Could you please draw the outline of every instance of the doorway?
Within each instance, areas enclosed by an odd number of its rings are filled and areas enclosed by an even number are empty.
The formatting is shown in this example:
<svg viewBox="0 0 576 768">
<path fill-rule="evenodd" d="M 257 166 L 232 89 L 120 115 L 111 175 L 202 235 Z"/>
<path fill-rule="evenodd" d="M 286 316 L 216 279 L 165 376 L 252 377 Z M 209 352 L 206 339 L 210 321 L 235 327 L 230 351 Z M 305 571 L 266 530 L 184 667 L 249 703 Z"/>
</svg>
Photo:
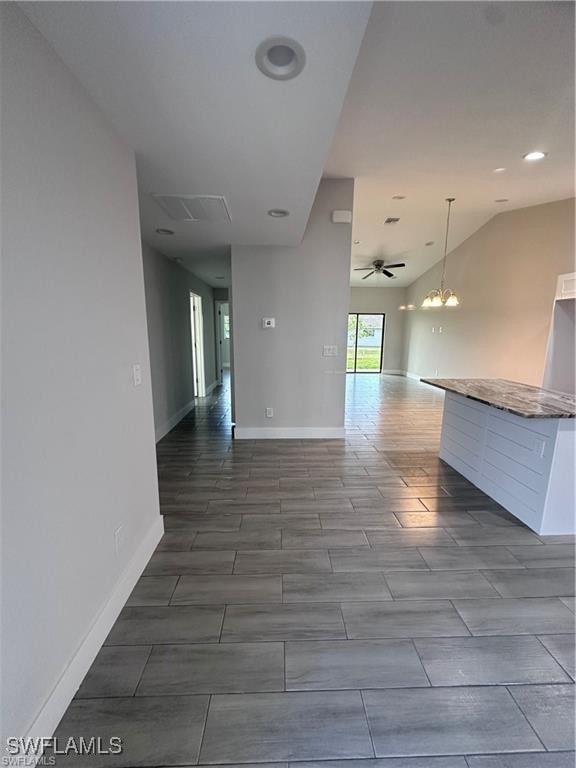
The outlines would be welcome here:
<svg viewBox="0 0 576 768">
<path fill-rule="evenodd" d="M 190 316 L 193 375 L 193 383 L 194 397 L 205 397 L 206 393 L 204 355 L 203 317 L 201 296 L 190 292 Z"/>
<path fill-rule="evenodd" d="M 218 376 L 219 382 L 222 383 L 225 372 L 230 369 L 230 353 L 231 335 L 230 312 L 230 306 L 228 301 L 216 301 L 216 336 L 217 334 L 216 344 Z"/>
<path fill-rule="evenodd" d="M 385 314 L 349 313 L 348 318 L 347 364 L 347 373 L 382 373 Z"/>
</svg>

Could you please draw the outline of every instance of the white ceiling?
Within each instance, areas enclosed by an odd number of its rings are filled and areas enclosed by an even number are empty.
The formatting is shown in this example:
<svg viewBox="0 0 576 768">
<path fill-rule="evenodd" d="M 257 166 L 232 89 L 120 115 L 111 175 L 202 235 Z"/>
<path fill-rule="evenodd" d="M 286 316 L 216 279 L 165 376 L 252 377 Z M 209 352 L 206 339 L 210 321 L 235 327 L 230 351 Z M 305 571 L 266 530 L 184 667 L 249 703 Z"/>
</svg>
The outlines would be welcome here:
<svg viewBox="0 0 576 768">
<path fill-rule="evenodd" d="M 195 270 L 199 263 L 204 279 L 217 286 L 229 244 L 296 245 L 302 238 L 372 5 L 362 2 L 24 2 L 21 6 L 137 154 L 142 230 L 144 239 L 167 255 L 181 258 Z M 151 198 L 152 193 L 225 195 L 233 222 L 206 223 L 172 222 Z M 260 42 L 275 34 L 294 38 L 306 49 L 306 69 L 294 81 L 281 82 L 264 77 L 255 65 L 255 51 Z M 269 208 L 287 208 L 292 215 L 278 221 L 266 215 Z M 159 226 L 175 230 L 174 237 L 159 237 L 154 231 Z M 217 259 L 210 270 L 210 256 Z"/>
<path fill-rule="evenodd" d="M 393 281 L 377 275 L 362 282 L 362 273 L 352 272 L 354 285 L 395 287 L 409 284 L 442 256 L 446 208 L 445 197 L 455 196 L 449 248 L 453 248 L 494 215 L 504 211 L 574 195 L 574 4 L 550 2 L 384 2 L 375 4 L 348 92 L 324 175 L 356 177 L 353 238 L 362 242 L 353 247 L 353 266 L 366 266 L 375 258 L 408 263 Z M 534 148 L 550 152 L 547 160 L 532 165 L 522 161 L 522 155 Z M 399 224 L 383 225 L 387 216 L 400 216 Z M 494 167 L 507 167 L 506 173 L 493 174 Z M 496 198 L 509 198 L 510 203 L 494 204 Z M 392 195 L 406 195 L 404 201 L 392 201 Z M 432 240 L 436 245 L 427 248 L 423 243 Z"/>
<path fill-rule="evenodd" d="M 229 244 L 296 245 L 302 238 L 322 170 L 327 176 L 356 177 L 353 234 L 353 266 L 366 266 L 375 258 L 408 262 L 394 282 L 380 276 L 361 282 L 362 273 L 353 273 L 352 284 L 390 287 L 408 285 L 442 256 L 446 196 L 456 196 L 450 247 L 454 247 L 499 211 L 573 196 L 574 27 L 572 2 L 379 2 L 374 5 L 362 2 L 136 2 L 24 2 L 22 7 L 109 118 L 114 127 L 136 151 L 143 236 L 148 243 L 183 263 L 213 286 L 229 285 Z M 257 44 L 273 34 L 293 37 L 304 46 L 308 59 L 303 73 L 291 82 L 266 79 L 254 65 Z M 233 222 L 204 223 L 172 222 L 150 197 L 152 193 L 225 195 Z M 546 161 L 528 166 L 521 155 L 537 147 L 550 153 Z M 292 211 L 288 219 L 274 220 L 265 213 L 274 206 Z M 157 226 L 175 230 L 172 238 L 156 235 Z M 386 216 L 401 216 L 398 225 L 383 225 Z M 491 173 L 499 165 L 508 168 L 504 174 Z M 407 196 L 402 202 L 390 199 L 399 194 Z M 493 203 L 504 196 L 510 203 Z"/>
</svg>

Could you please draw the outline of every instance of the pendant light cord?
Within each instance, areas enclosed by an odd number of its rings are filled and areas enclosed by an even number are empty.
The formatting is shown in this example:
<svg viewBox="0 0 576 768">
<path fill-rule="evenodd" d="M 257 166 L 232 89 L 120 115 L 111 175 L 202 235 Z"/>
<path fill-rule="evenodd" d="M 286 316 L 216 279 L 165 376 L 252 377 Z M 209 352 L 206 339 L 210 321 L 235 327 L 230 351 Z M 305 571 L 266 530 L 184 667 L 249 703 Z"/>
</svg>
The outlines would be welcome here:
<svg viewBox="0 0 576 768">
<path fill-rule="evenodd" d="M 450 220 L 451 206 L 455 199 L 456 198 L 447 198 L 446 200 L 448 203 L 448 210 L 446 224 L 445 238 L 444 253 L 442 274 L 441 279 L 441 283 L 440 287 L 442 292 L 444 291 L 445 275 L 446 268 L 447 250 L 448 244 L 449 226 Z"/>
</svg>

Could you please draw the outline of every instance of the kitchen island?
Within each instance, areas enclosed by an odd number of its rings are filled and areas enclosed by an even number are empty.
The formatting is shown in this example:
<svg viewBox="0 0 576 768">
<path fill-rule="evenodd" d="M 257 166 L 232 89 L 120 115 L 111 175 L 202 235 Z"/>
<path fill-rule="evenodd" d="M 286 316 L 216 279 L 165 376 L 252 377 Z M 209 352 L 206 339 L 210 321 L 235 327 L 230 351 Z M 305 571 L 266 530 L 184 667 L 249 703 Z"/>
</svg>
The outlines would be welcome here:
<svg viewBox="0 0 576 768">
<path fill-rule="evenodd" d="M 575 491 L 575 471 L 576 405 L 574 396 L 514 382 L 497 379 L 423 379 L 421 382 L 446 390 L 439 457 L 537 533 L 549 535 L 576 534 Z"/>
</svg>

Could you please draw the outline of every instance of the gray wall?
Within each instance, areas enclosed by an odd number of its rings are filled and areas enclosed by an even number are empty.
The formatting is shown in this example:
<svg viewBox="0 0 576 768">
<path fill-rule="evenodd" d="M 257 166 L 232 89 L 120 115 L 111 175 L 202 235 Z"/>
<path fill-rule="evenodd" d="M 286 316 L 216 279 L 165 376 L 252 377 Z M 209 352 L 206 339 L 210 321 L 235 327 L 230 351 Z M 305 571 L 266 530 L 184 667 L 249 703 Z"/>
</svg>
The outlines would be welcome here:
<svg viewBox="0 0 576 768">
<path fill-rule="evenodd" d="M 331 224 L 331 212 L 335 209 L 353 209 L 353 180 L 323 180 L 320 185 L 302 243 L 296 248 L 262 247 L 232 247 L 233 351 L 237 436 L 249 436 L 255 428 L 261 436 L 273 434 L 262 430 L 277 429 L 300 430 L 299 434 L 317 434 L 305 430 L 318 430 L 317 435 L 336 434 L 344 422 L 345 371 L 347 316 L 349 303 L 350 225 Z M 338 357 L 322 357 L 323 345 L 338 345 Z M 276 317 L 276 329 L 262 330 L 262 317 Z M 265 416 L 265 407 L 274 407 L 275 417 L 271 419 Z"/>
<path fill-rule="evenodd" d="M 190 308 L 190 291 L 201 296 L 203 313 L 206 388 L 212 386 L 216 381 L 215 336 L 215 321 L 213 289 L 181 266 L 147 246 L 143 245 L 144 273 L 154 412 L 155 431 L 157 440 L 166 434 L 193 406 L 193 365 L 191 351 Z"/>
<path fill-rule="evenodd" d="M 405 311 L 401 311 L 397 308 L 406 301 L 406 288 L 374 288 L 352 287 L 351 291 L 349 312 L 357 313 L 385 313 L 385 319 L 383 365 L 383 372 L 392 372 L 399 373 L 403 368 Z"/>
<path fill-rule="evenodd" d="M 492 219 L 448 256 L 446 285 L 458 291 L 462 304 L 456 309 L 417 311 L 406 313 L 405 370 L 421 376 L 468 377 L 501 377 L 536 385 L 542 384 L 546 347 L 558 274 L 574 271 L 574 199 L 569 199 L 500 214 Z M 440 282 L 441 264 L 437 264 L 409 287 L 407 300 L 419 306 L 426 293 Z"/>
<path fill-rule="evenodd" d="M 161 532 L 155 466 L 154 436 L 134 154 L 116 136 L 73 77 L 13 2 L 0 4 L 1 39 L 2 285 L 2 702 L 2 730 L 5 736 L 50 735 L 62 713 Z M 142 365 L 143 384 L 133 387 L 132 365 Z M 121 525 L 122 530 L 117 553 L 114 532 Z"/>
</svg>

